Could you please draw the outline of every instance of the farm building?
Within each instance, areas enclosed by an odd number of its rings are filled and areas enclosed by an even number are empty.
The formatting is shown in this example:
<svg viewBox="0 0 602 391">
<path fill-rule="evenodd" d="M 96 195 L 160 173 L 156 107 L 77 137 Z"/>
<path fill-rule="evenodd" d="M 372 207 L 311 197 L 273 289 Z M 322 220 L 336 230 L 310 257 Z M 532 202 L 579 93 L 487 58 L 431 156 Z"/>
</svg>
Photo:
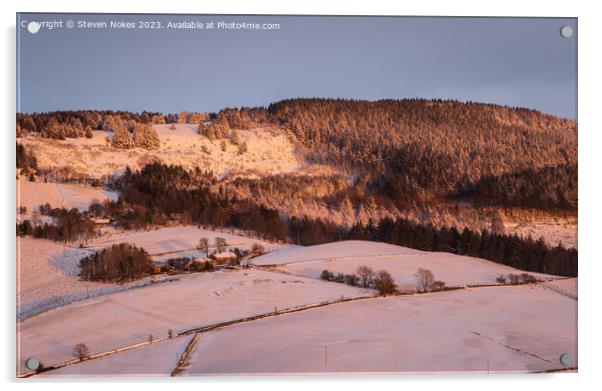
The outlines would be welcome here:
<svg viewBox="0 0 602 391">
<path fill-rule="evenodd" d="M 96 225 L 97 225 L 101 226 L 110 224 L 110 219 L 106 218 L 91 218 L 90 220 Z"/>
<path fill-rule="evenodd" d="M 224 252 L 212 254 L 212 257 L 216 260 L 218 265 L 224 265 L 237 264 L 238 262 L 238 256 L 234 253 L 230 251 L 226 251 Z"/>
</svg>

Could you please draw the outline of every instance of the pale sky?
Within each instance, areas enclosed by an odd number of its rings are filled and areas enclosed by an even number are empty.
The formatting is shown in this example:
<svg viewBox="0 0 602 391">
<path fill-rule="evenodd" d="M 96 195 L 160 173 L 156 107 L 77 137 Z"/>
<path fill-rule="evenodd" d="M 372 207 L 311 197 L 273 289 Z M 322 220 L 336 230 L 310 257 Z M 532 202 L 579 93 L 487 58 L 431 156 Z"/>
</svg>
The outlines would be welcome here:
<svg viewBox="0 0 602 391">
<path fill-rule="evenodd" d="M 227 107 L 264 106 L 282 99 L 300 97 L 333 97 L 375 100 L 394 98 L 449 98 L 532 108 L 566 118 L 576 118 L 577 48 L 577 20 L 573 18 L 462 18 L 400 17 L 257 16 L 195 15 L 28 14 L 17 14 L 17 110 L 23 112 L 81 109 L 142 110 L 170 113 L 186 110 L 205 112 Z M 64 27 L 68 21 L 160 21 L 164 27 L 169 21 L 279 23 L 279 30 L 169 29 L 122 29 L 42 28 L 35 34 L 20 26 L 32 21 L 62 21 Z M 567 40 L 558 31 L 565 25 L 573 26 L 575 35 Z"/>
</svg>

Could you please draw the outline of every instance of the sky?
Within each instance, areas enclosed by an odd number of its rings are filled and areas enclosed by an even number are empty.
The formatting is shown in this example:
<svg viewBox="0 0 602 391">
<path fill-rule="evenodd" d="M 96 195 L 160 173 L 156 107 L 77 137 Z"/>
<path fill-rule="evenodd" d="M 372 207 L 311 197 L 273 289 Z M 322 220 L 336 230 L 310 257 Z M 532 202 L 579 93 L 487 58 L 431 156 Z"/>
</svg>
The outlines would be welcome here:
<svg viewBox="0 0 602 391">
<path fill-rule="evenodd" d="M 456 18 L 410 17 L 267 16 L 110 14 L 23 14 L 17 14 L 17 111 L 24 112 L 88 109 L 102 109 L 175 113 L 183 111 L 213 112 L 225 107 L 262 106 L 287 98 L 311 97 L 365 99 L 436 98 L 492 103 L 534 109 L 565 118 L 577 119 L 577 20 L 573 18 Z M 278 28 L 260 30 L 218 28 L 220 22 L 280 24 Z M 162 28 L 111 28 L 110 22 L 133 22 L 135 26 Z M 572 38 L 562 38 L 560 28 L 566 25 L 572 26 L 575 33 Z M 203 28 L 171 28 L 184 21 L 203 24 Z M 80 22 L 104 22 L 108 27 L 83 28 Z M 31 21 L 42 25 L 37 33 L 30 33 L 27 27 Z M 73 28 L 68 28 L 68 21 L 75 23 Z"/>
</svg>

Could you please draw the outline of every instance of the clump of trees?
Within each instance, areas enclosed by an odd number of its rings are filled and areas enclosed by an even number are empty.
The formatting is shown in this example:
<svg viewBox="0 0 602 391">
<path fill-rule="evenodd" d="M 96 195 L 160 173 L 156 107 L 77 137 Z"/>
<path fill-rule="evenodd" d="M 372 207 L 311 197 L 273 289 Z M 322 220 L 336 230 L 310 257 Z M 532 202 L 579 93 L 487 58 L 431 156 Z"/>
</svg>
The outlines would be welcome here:
<svg viewBox="0 0 602 391">
<path fill-rule="evenodd" d="M 224 252 L 227 248 L 228 244 L 226 239 L 222 237 L 215 237 L 214 241 L 215 249 L 216 247 L 216 252 L 219 253 Z"/>
<path fill-rule="evenodd" d="M 23 221 L 17 225 L 17 235 L 31 235 L 36 238 L 49 239 L 66 243 L 72 242 L 78 240 L 83 240 L 87 242 L 98 235 L 98 231 L 95 224 L 81 213 L 78 209 L 74 208 L 68 210 L 64 208 L 51 208 L 49 204 L 44 204 L 34 213 L 54 218 L 54 223 L 35 224 L 28 220 Z"/>
<path fill-rule="evenodd" d="M 131 134 L 128 130 L 122 127 L 114 129 L 111 144 L 114 148 L 123 149 L 130 149 L 135 147 L 135 144 Z"/>
<path fill-rule="evenodd" d="M 258 243 L 254 243 L 251 248 L 251 253 L 258 255 L 262 255 L 265 251 L 265 250 L 264 246 Z"/>
<path fill-rule="evenodd" d="M 209 253 L 209 240 L 206 238 L 201 238 L 200 237 L 199 242 L 196 248 L 203 251 L 208 255 Z"/>
<path fill-rule="evenodd" d="M 396 292 L 396 285 L 390 273 L 384 270 L 382 270 L 377 272 L 373 278 L 373 284 L 375 289 L 378 290 L 381 295 L 387 295 L 392 294 Z"/>
<path fill-rule="evenodd" d="M 435 280 L 435 278 L 431 270 L 422 268 L 419 268 L 414 275 L 417 283 L 417 291 L 420 292 L 439 291 L 445 289 L 445 282 L 439 280 Z"/>
<path fill-rule="evenodd" d="M 135 146 L 141 148 L 152 150 L 158 149 L 160 145 L 159 137 L 155 129 L 149 124 L 136 124 L 134 128 L 133 137 L 133 141 Z"/>
<path fill-rule="evenodd" d="M 17 224 L 16 231 L 17 236 L 25 236 L 32 235 L 34 231 L 34 228 L 30 220 L 26 219 L 19 223 Z"/>
<path fill-rule="evenodd" d="M 379 271 L 375 273 L 372 269 L 366 266 L 360 266 L 355 274 L 333 273 L 327 270 L 323 270 L 320 276 L 320 279 L 333 282 L 342 283 L 353 286 L 360 286 L 364 288 L 370 288 L 375 289 L 382 295 L 389 295 L 397 292 L 396 284 L 390 273 L 384 270 Z"/>
<path fill-rule="evenodd" d="M 110 183 L 110 188 L 120 191 L 120 200 L 111 204 L 117 223 L 127 228 L 141 228 L 151 225 L 160 225 L 174 216 L 186 222 L 219 227 L 232 226 L 256 233 L 271 240 L 286 240 L 288 232 L 287 224 L 278 211 L 259 205 L 252 200 L 238 198 L 224 186 L 217 186 L 217 179 L 213 173 L 197 169 L 189 171 L 179 166 L 166 165 L 161 163 L 149 163 L 141 170 L 136 172 L 126 169 L 124 174 Z"/>
<path fill-rule="evenodd" d="M 20 143 L 16 143 L 16 168 L 21 170 L 22 173 L 26 175 L 29 174 L 34 174 L 38 169 L 38 165 L 37 160 L 34 154 L 30 152 Z"/>
<path fill-rule="evenodd" d="M 173 120 L 172 115 L 165 116 L 160 113 L 156 113 L 146 112 L 136 113 L 124 111 L 114 111 L 80 110 L 78 111 L 59 111 L 43 113 L 18 113 L 16 119 L 18 135 L 22 136 L 28 133 L 38 133 L 45 137 L 59 139 L 83 137 L 88 137 L 92 136 L 91 130 L 113 130 L 112 128 L 117 123 L 132 128 L 136 123 L 147 124 L 165 123 L 167 118 Z"/>
<path fill-rule="evenodd" d="M 508 284 L 512 285 L 527 284 L 536 283 L 537 279 L 532 275 L 527 273 L 523 273 L 517 274 L 511 273 L 506 276 L 501 275 L 496 278 L 496 282 L 500 284 Z"/>
<path fill-rule="evenodd" d="M 551 166 L 546 166 L 540 169 L 532 168 L 502 174 L 497 176 L 491 175 L 482 177 L 473 185 L 465 186 L 457 191 L 457 197 L 463 198 L 470 197 L 476 206 L 493 206 L 529 208 L 551 211 L 576 211 L 578 206 L 577 187 L 578 168 L 576 163 Z"/>
<path fill-rule="evenodd" d="M 150 256 L 144 249 L 128 243 L 123 243 L 110 246 L 80 260 L 80 277 L 85 280 L 100 281 L 123 282 L 146 276 L 152 273 L 152 261 Z"/>
</svg>

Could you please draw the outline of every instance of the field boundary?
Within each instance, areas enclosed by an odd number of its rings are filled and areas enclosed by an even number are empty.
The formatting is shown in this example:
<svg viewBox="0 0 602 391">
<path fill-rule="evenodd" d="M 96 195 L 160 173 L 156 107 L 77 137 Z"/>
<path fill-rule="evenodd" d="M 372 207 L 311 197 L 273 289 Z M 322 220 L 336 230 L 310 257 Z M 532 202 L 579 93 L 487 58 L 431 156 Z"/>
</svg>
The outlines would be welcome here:
<svg viewBox="0 0 602 391">
<path fill-rule="evenodd" d="M 166 337 L 154 339 L 153 341 L 145 341 L 98 353 L 91 355 L 83 360 L 75 359 L 45 367 L 37 371 L 32 371 L 21 374 L 17 374 L 17 378 L 26 378 L 34 376 L 38 374 L 62 368 L 68 366 L 122 352 L 181 337 L 192 334 L 196 334 L 181 354 L 175 367 L 170 376 L 176 376 L 182 372 L 186 367 L 191 354 L 198 341 L 200 334 L 235 325 L 278 316 L 354 301 L 374 299 L 385 297 L 416 296 L 437 293 L 442 293 L 446 291 L 438 291 L 436 292 L 422 292 L 400 293 L 387 296 L 373 295 L 367 295 L 349 298 L 342 297 L 337 300 L 325 301 L 317 303 L 302 305 L 279 310 L 276 307 L 274 311 L 216 323 L 208 325 L 195 327 L 179 332 L 171 338 Z M 464 290 L 499 287 L 506 287 L 510 288 L 523 285 L 532 285 L 537 286 L 539 283 L 534 284 L 504 285 L 492 285 L 455 287 L 447 290 Z M 553 364 L 545 359 L 527 352 L 502 344 L 502 345 L 519 353 L 524 354 L 531 355 L 541 360 Z M 495 342 L 500 343 L 490 338 L 473 331 L 470 332 Z"/>
<path fill-rule="evenodd" d="M 323 307 L 353 301 L 378 298 L 379 296 L 374 295 L 349 298 L 343 298 L 333 301 L 326 301 L 318 303 L 297 306 L 265 313 L 237 319 L 196 327 L 179 332 L 171 338 L 166 337 L 154 339 L 152 342 L 145 341 L 94 354 L 89 356 L 83 360 L 74 359 L 45 367 L 37 371 L 32 371 L 16 375 L 20 378 L 26 378 L 34 376 L 40 373 L 47 372 L 83 362 L 126 351 L 142 347 L 172 339 L 179 338 L 193 333 L 198 334 L 207 332 L 225 327 L 271 317 Z M 177 372 L 186 365 L 188 356 L 184 358 L 184 354 L 189 346 L 194 347 L 190 342 L 181 356 L 176 367 L 172 372 Z"/>
</svg>

